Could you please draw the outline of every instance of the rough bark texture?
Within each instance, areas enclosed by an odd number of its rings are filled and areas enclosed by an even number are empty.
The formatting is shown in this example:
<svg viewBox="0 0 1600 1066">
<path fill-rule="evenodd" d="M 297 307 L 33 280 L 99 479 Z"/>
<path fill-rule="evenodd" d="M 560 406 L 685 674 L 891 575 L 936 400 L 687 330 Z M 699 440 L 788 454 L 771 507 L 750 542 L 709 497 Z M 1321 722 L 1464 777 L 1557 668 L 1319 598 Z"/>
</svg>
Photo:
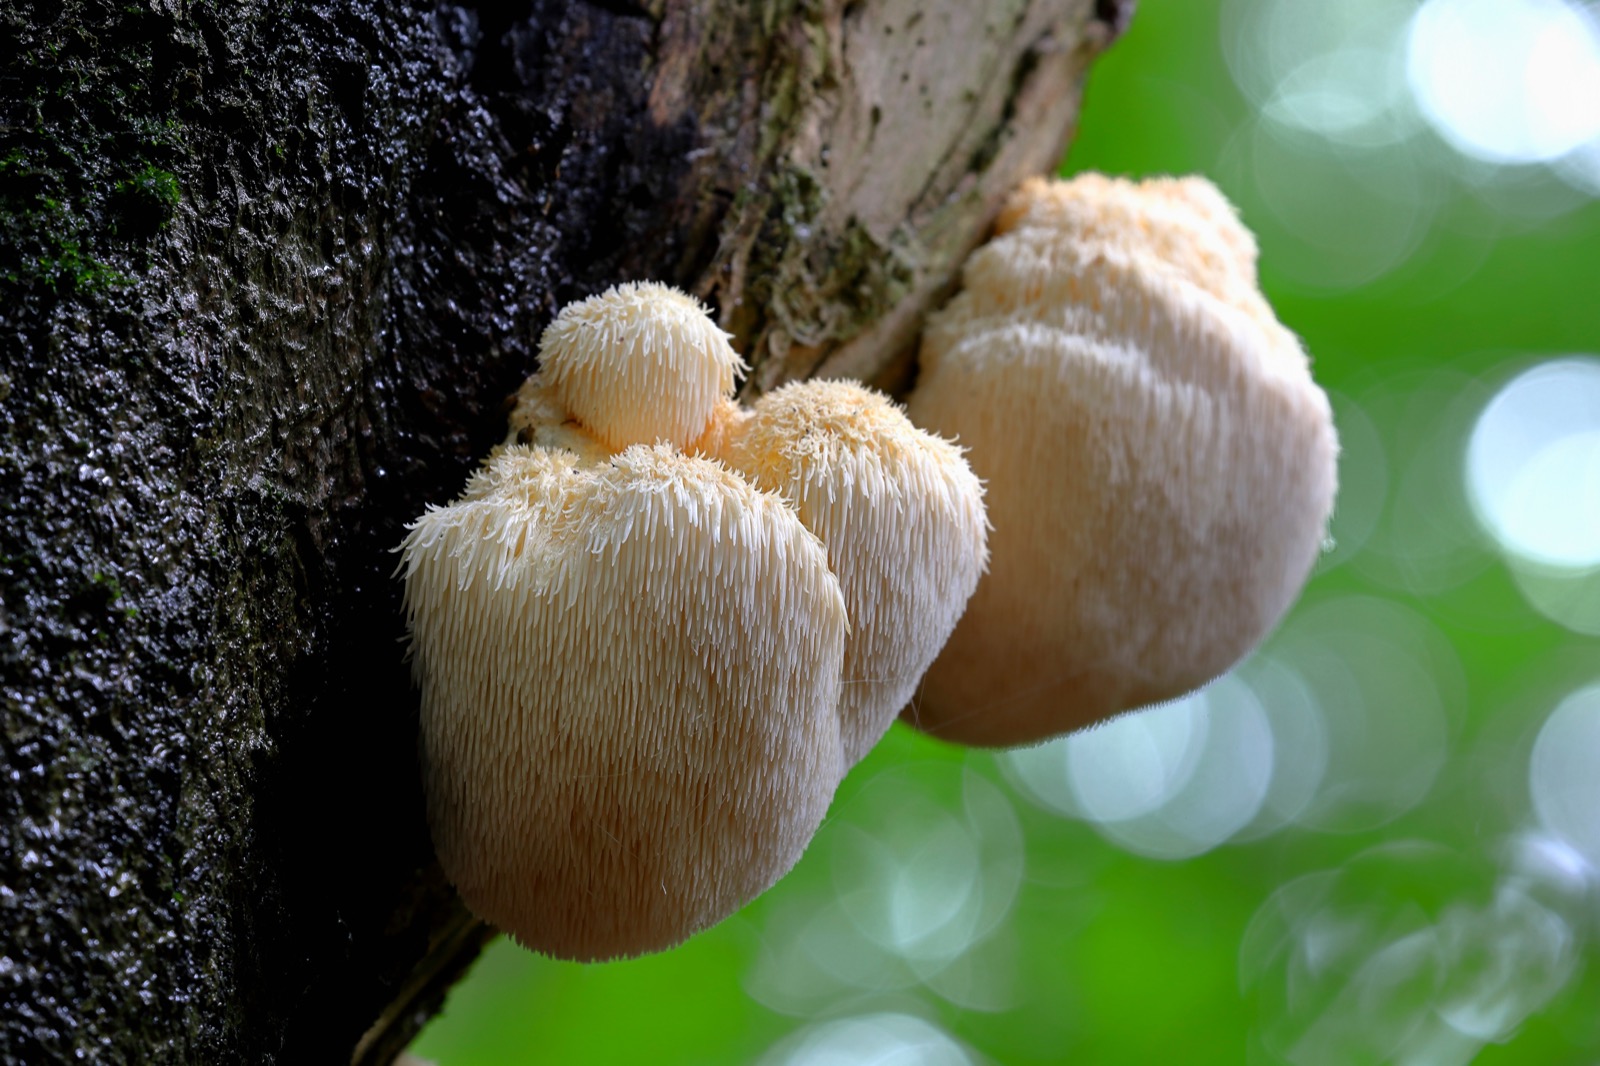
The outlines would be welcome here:
<svg viewBox="0 0 1600 1066">
<path fill-rule="evenodd" d="M 487 935 L 465 915 L 431 859 L 414 756 L 416 697 L 409 685 L 391 548 L 425 504 L 447 500 L 503 430 L 503 400 L 535 365 L 535 338 L 558 306 L 621 279 L 658 277 L 710 300 L 755 366 L 747 390 L 822 371 L 894 382 L 922 317 L 1013 183 L 1056 162 L 1069 134 L 1084 70 L 1132 5 L 1078 0 L 529 2 L 484 8 L 361 0 L 0 3 L 0 795 L 0 1061 L 386 1061 L 416 1030 Z"/>
</svg>

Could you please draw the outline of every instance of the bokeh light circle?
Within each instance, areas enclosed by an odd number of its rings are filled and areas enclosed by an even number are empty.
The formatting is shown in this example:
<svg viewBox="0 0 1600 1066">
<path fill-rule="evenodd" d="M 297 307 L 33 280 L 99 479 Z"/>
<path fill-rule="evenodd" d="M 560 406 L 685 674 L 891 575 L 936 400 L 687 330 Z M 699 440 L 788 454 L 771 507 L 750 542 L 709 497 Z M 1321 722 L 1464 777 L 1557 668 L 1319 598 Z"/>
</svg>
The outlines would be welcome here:
<svg viewBox="0 0 1600 1066">
<path fill-rule="evenodd" d="M 1600 683 L 1573 692 L 1556 707 L 1539 731 L 1530 759 L 1529 784 L 1533 804 L 1542 825 L 1594 864 L 1600 864 L 1600 774 L 1595 773 L 1600 761 Z"/>
<path fill-rule="evenodd" d="M 1406 12 L 1387 0 L 1272 0 L 1226 0 L 1222 15 L 1224 52 L 1235 82 L 1268 120 L 1352 147 L 1369 149 L 1407 139 L 1420 123 L 1411 104 L 1405 68 Z"/>
<path fill-rule="evenodd" d="M 1171 800 L 1192 775 L 1208 729 L 1204 695 L 1199 694 L 1123 717 L 1067 738 L 1064 744 L 1069 785 L 1077 806 L 1089 820 L 1102 823 L 1125 821 L 1149 814 Z"/>
<path fill-rule="evenodd" d="M 1276 752 L 1272 722 L 1251 686 L 1230 674 L 1188 697 L 1126 715 L 1088 730 L 1003 756 L 1006 767 L 1023 788 L 1048 809 L 1085 821 L 1126 850 L 1156 858 L 1177 859 L 1199 854 L 1227 841 L 1255 820 L 1271 790 Z"/>
<path fill-rule="evenodd" d="M 1538 163 L 1556 160 L 1600 135 L 1600 31 L 1585 10 L 1562 0 L 1427 0 L 1413 17 L 1408 43 L 1406 71 L 1423 113 L 1439 133 L 1463 154 L 1494 163 Z"/>
<path fill-rule="evenodd" d="M 1242 207 L 1260 233 L 1265 257 L 1275 271 L 1302 287 L 1314 290 L 1354 289 L 1371 283 L 1403 265 L 1421 247 L 1438 210 L 1441 193 L 1439 176 L 1407 152 L 1348 152 L 1319 134 L 1274 122 L 1262 117 L 1241 124 L 1217 163 L 1220 176 L 1227 187 L 1247 190 Z"/>
<path fill-rule="evenodd" d="M 837 804 L 808 856 L 809 868 L 827 876 L 808 896 L 792 896 L 790 906 L 776 909 L 764 925 L 764 950 L 747 976 L 746 989 L 754 999 L 779 1012 L 807 1017 L 856 999 L 924 986 L 963 1009 L 993 1011 L 1014 1005 L 1002 952 L 984 953 L 992 936 L 1003 929 L 1024 876 L 1025 844 L 1013 804 L 1002 789 L 978 773 L 955 764 L 922 763 L 895 766 L 875 774 L 859 792 Z M 975 953 L 983 956 L 977 970 L 967 964 Z"/>
<path fill-rule="evenodd" d="M 1323 721 L 1321 709 L 1302 676 L 1277 657 L 1258 652 L 1235 670 L 1235 675 L 1248 685 L 1269 721 L 1273 747 L 1271 779 L 1259 810 L 1250 825 L 1235 835 L 1236 839 L 1258 839 L 1297 821 L 1312 804 L 1324 781 L 1329 759 L 1328 729 Z"/>
<path fill-rule="evenodd" d="M 1284 1061 L 1332 1066 L 1353 1062 L 1468 1063 L 1487 1044 L 1502 1042 L 1561 991 L 1578 967 L 1577 936 L 1568 919 L 1513 879 L 1499 878 L 1493 864 L 1425 841 L 1395 841 L 1370 849 L 1337 868 L 1304 876 L 1281 887 L 1255 914 L 1240 946 L 1240 972 L 1245 986 L 1259 998 L 1265 1044 Z"/>
<path fill-rule="evenodd" d="M 1384 498 L 1374 526 L 1351 564 L 1364 578 L 1398 592 L 1403 598 L 1431 599 L 1469 582 L 1492 566 L 1492 559 L 1485 554 L 1461 472 L 1463 450 L 1482 411 L 1494 394 L 1472 370 L 1438 365 L 1424 369 L 1386 372 L 1375 377 L 1356 397 L 1362 411 L 1381 434 L 1387 471 Z M 1374 477 L 1369 471 L 1356 472 L 1357 479 Z M 1341 480 L 1339 508 L 1346 488 Z"/>
<path fill-rule="evenodd" d="M 1353 832 L 1375 829 L 1424 800 L 1449 755 L 1450 709 L 1458 706 L 1464 689 L 1459 663 L 1448 641 L 1427 620 L 1401 604 L 1376 598 L 1351 596 L 1324 602 L 1300 611 L 1268 646 L 1269 652 L 1292 668 L 1316 704 L 1326 745 L 1326 767 L 1321 784 L 1296 821 L 1326 831 Z"/>
<path fill-rule="evenodd" d="M 900 1013 L 880 1013 L 825 1022 L 811 1026 L 783 1040 L 759 1061 L 759 1066 L 926 1066 L 970 1066 L 973 1060 L 959 1043 L 930 1022 L 914 1016 Z"/>
<path fill-rule="evenodd" d="M 1468 444 L 1466 471 L 1470 500 L 1480 523 L 1503 551 L 1523 561 L 1558 568 L 1581 569 L 1600 565 L 1600 361 L 1586 356 L 1550 360 L 1522 373 L 1505 385 L 1481 413 Z"/>
</svg>

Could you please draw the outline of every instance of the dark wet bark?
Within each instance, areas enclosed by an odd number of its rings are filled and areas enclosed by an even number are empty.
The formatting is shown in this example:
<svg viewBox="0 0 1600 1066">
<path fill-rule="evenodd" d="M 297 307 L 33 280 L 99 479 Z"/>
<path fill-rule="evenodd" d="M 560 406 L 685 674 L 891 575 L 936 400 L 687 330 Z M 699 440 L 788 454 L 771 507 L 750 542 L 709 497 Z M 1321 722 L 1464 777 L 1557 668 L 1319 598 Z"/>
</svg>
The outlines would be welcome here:
<svg viewBox="0 0 1600 1066">
<path fill-rule="evenodd" d="M 392 548 L 409 518 L 456 493 L 469 467 L 503 434 L 503 400 L 535 365 L 535 338 L 558 306 L 621 279 L 656 278 L 681 284 L 711 301 L 755 365 L 750 390 L 818 370 L 895 382 L 920 320 L 1013 182 L 1057 159 L 1076 113 L 1081 74 L 1127 5 L 1081 0 L 910 3 L 702 0 L 463 6 L 348 0 L 130 0 L 0 3 L 0 841 L 0 1061 L 387 1061 L 425 1019 L 484 940 L 434 866 L 424 826 Z"/>
</svg>

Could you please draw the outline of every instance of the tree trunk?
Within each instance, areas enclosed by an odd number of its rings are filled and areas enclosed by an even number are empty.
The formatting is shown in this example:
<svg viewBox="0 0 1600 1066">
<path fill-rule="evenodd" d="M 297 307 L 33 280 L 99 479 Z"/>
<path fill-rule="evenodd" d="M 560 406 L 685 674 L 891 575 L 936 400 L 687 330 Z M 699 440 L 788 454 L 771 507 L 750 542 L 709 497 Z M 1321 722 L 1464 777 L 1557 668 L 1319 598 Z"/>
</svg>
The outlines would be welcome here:
<svg viewBox="0 0 1600 1066">
<path fill-rule="evenodd" d="M 1089 0 L 765 0 L 623 0 L 474 7 L 352 0 L 70 0 L 64 5 L 0 0 L 0 672 L 5 700 L 0 752 L 0 1060 L 388 1062 L 428 1016 L 489 934 L 466 915 L 434 864 L 424 823 L 393 549 L 410 518 L 457 493 L 467 472 L 504 433 L 504 400 L 534 367 L 536 338 L 559 305 L 625 279 L 669 280 L 709 300 L 753 366 L 746 392 L 820 372 L 902 384 L 918 325 L 1013 184 L 1060 158 L 1086 67 L 1132 6 Z"/>
</svg>

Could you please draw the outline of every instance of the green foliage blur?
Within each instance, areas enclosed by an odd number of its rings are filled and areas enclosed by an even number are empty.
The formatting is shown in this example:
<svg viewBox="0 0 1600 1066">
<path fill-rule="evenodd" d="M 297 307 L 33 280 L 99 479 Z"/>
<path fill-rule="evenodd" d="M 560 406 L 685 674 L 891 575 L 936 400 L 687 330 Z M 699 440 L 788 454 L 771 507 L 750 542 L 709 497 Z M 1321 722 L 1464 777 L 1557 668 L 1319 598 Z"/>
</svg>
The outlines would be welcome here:
<svg viewBox="0 0 1600 1066">
<path fill-rule="evenodd" d="M 796 871 L 733 919 L 663 956 L 589 967 L 549 961 L 497 940 L 413 1049 L 444 1066 L 607 1063 L 704 1064 L 1594 1063 L 1600 1056 L 1600 906 L 1600 447 L 1600 140 L 1565 152 L 1553 139 L 1583 128 L 1583 45 L 1558 18 L 1526 80 L 1559 78 L 1502 127 L 1452 127 L 1451 57 L 1514 53 L 1519 25 L 1461 38 L 1490 7 L 1476 0 L 1144 0 L 1127 35 L 1095 66 L 1065 172 L 1204 173 L 1223 187 L 1260 239 L 1262 281 L 1282 320 L 1302 336 L 1341 423 L 1341 496 L 1328 550 L 1299 606 L 1254 658 L 1201 696 L 1020 754 L 965 753 L 899 728 L 844 782 L 825 826 Z M 1532 17 L 1597 13 L 1573 0 L 1488 0 Z M 1450 46 L 1430 59 L 1425 28 Z M 1579 110 L 1539 121 L 1568 96 Z"/>
</svg>

